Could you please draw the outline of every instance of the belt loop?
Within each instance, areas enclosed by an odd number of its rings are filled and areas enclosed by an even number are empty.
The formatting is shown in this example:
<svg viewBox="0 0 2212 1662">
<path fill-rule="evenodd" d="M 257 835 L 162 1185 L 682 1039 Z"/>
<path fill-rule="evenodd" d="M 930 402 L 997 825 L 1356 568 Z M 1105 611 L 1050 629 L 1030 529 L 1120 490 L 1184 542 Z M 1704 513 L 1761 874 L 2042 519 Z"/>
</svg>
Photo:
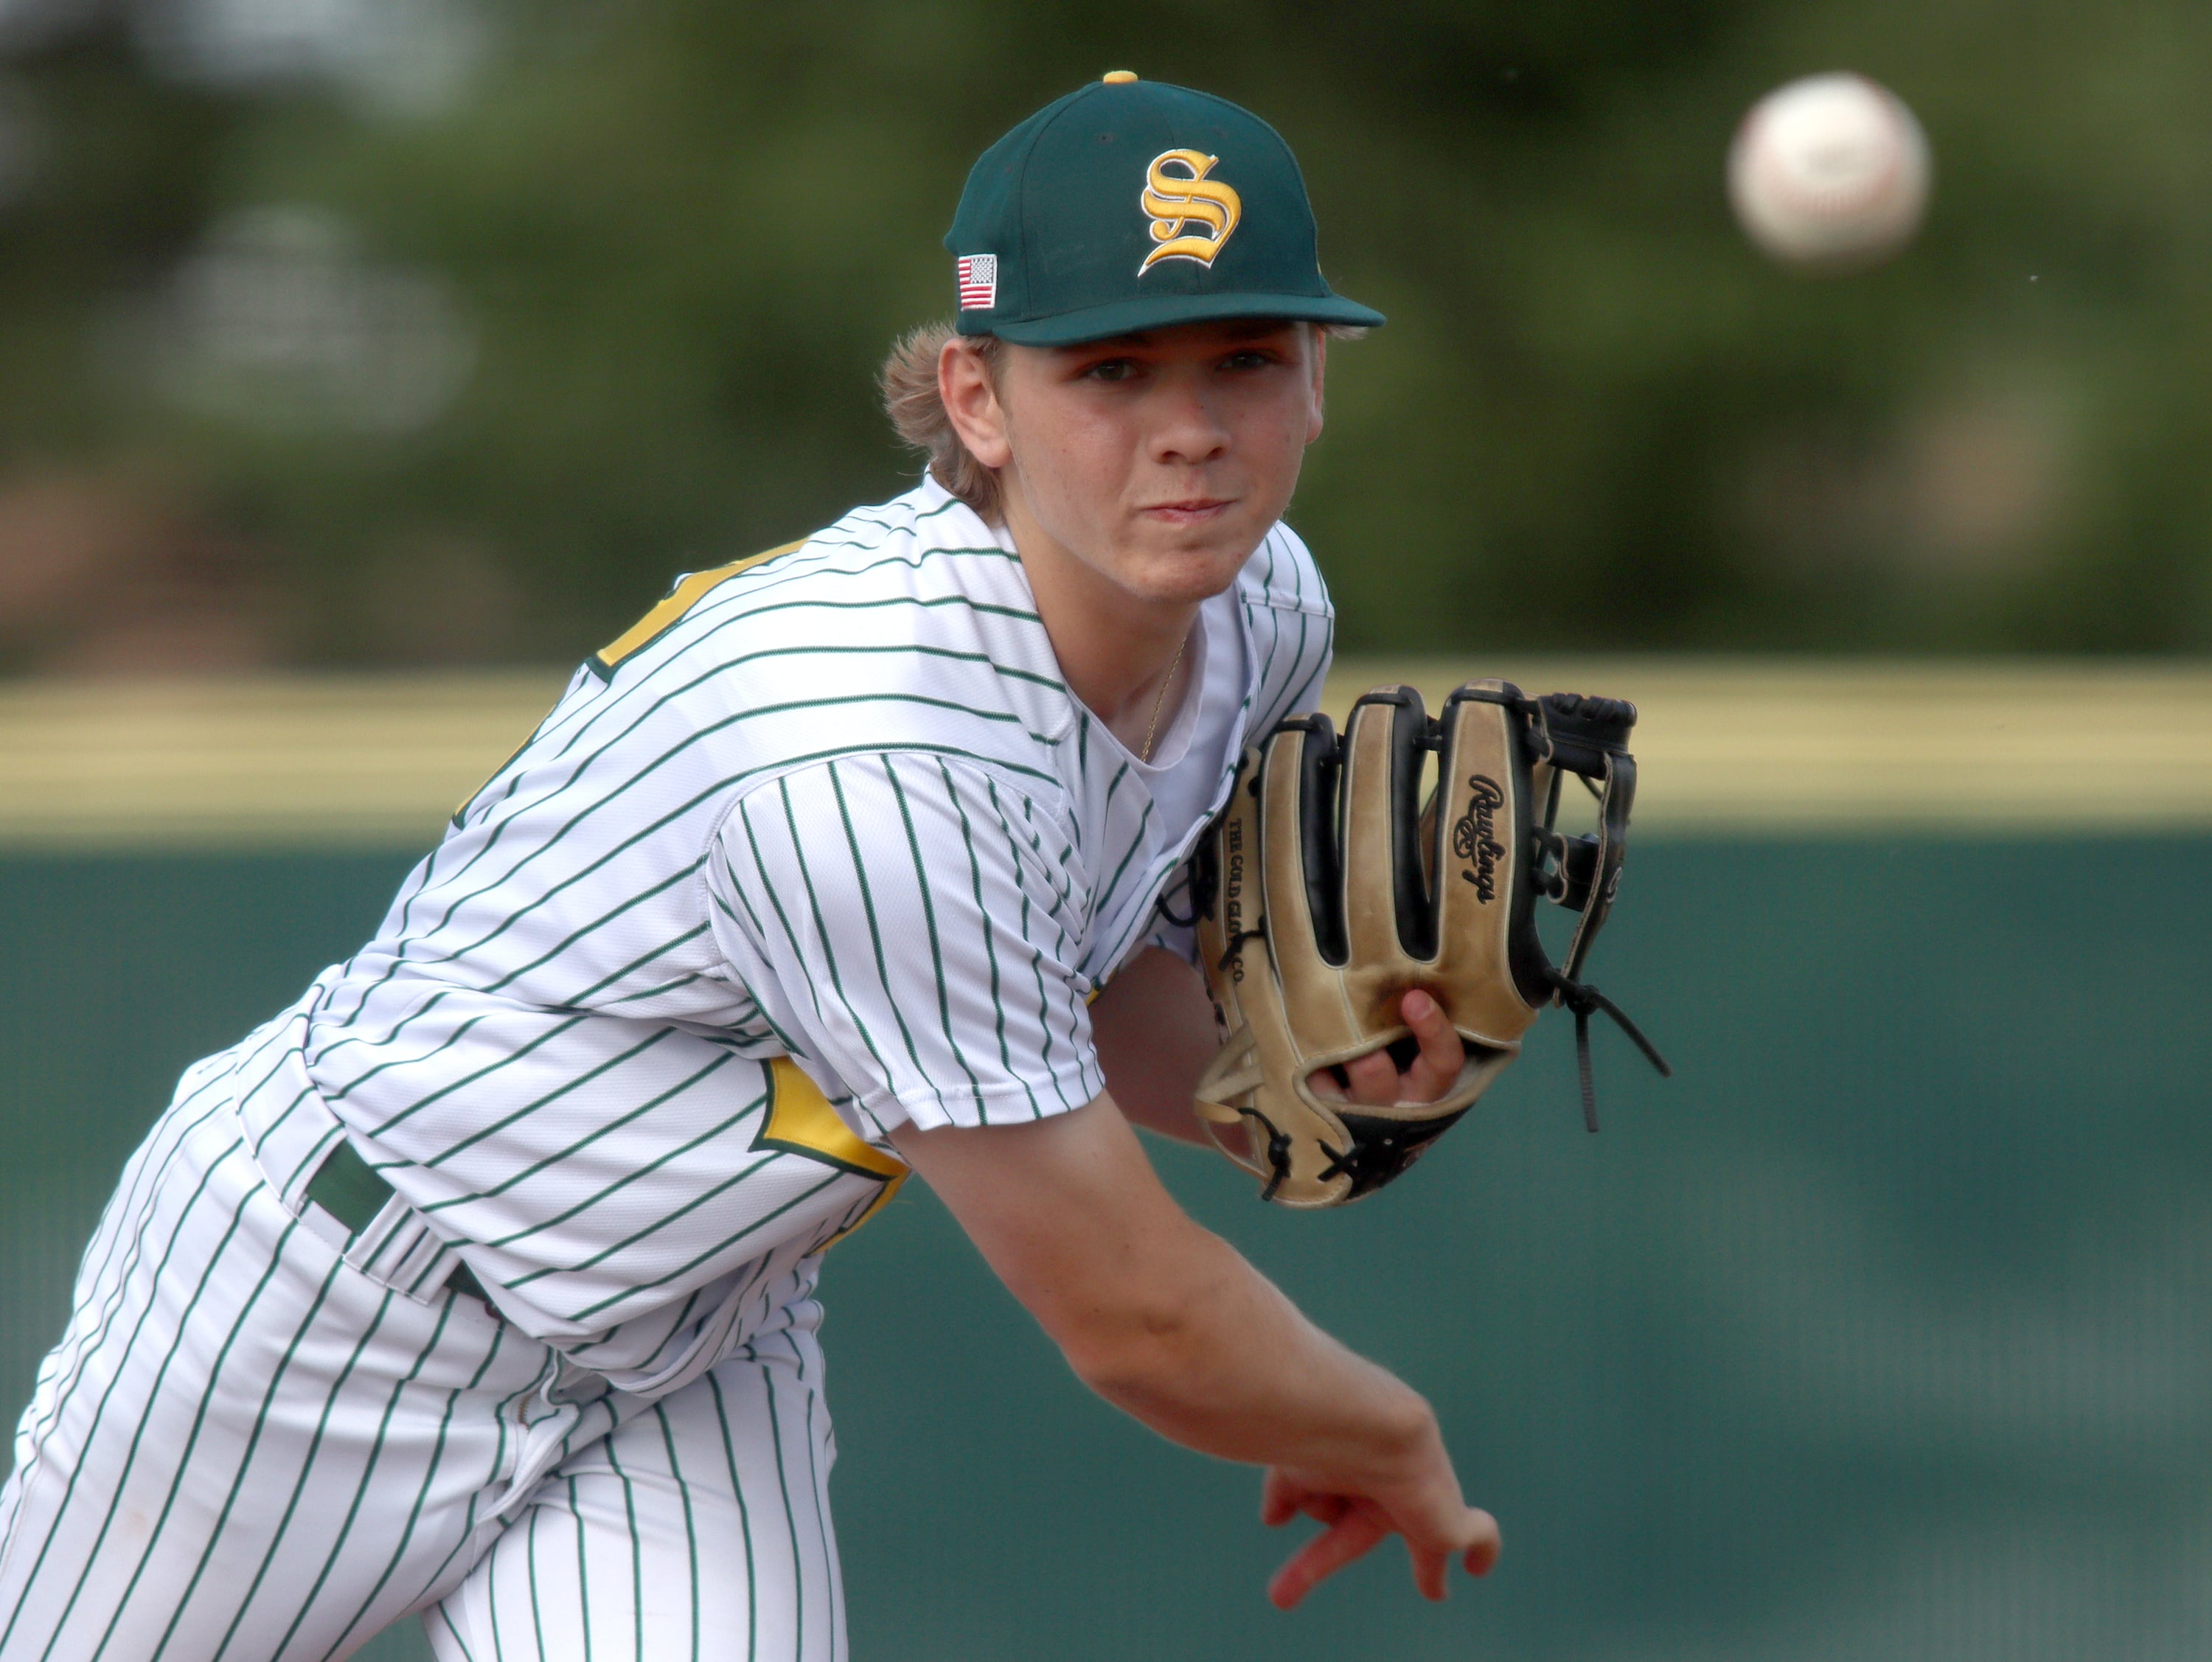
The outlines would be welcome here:
<svg viewBox="0 0 2212 1662">
<path fill-rule="evenodd" d="M 305 1198 L 321 1207 L 344 1227 L 349 1236 L 358 1236 L 395 1196 L 392 1185 L 361 1157 L 342 1129 L 333 1147 L 306 1185 Z"/>
<path fill-rule="evenodd" d="M 331 1149 L 306 1184 L 305 1200 L 322 1208 L 346 1231 L 350 1246 L 397 1196 L 392 1185 L 362 1157 L 342 1130 Z M 455 1256 L 453 1269 L 440 1283 L 444 1288 L 465 1294 L 485 1305 L 497 1317 L 496 1308 L 467 1265 Z"/>
</svg>

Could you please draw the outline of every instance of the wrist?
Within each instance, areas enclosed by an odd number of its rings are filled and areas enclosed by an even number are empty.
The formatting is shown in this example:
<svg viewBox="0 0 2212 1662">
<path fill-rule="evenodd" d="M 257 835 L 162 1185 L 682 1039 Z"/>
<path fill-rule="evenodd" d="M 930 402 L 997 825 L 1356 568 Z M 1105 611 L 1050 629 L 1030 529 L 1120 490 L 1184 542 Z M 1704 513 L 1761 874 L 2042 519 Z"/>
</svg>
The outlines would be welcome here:
<svg viewBox="0 0 2212 1662">
<path fill-rule="evenodd" d="M 1420 1394 L 1392 1376 L 1389 1376 L 1392 1388 L 1380 1406 L 1372 1435 L 1371 1469 L 1386 1482 L 1412 1482 L 1431 1469 L 1443 1452 L 1441 1428 L 1431 1404 Z"/>
<path fill-rule="evenodd" d="M 1430 1403 L 1416 1393 L 1408 1392 L 1411 1400 L 1405 1408 L 1395 1446 L 1407 1473 L 1427 1470 L 1444 1452 L 1440 1425 Z"/>
</svg>

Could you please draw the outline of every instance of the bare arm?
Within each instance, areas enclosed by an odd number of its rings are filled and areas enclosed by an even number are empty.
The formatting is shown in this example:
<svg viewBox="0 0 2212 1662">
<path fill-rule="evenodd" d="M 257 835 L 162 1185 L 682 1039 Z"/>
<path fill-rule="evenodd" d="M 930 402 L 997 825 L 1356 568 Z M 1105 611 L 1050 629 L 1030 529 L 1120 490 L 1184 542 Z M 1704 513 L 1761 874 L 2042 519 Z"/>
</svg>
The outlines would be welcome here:
<svg viewBox="0 0 2212 1662">
<path fill-rule="evenodd" d="M 1141 952 L 1113 977 L 1090 1007 L 1094 1041 L 1106 1077 L 1108 1092 L 1129 1123 L 1167 1136 L 1205 1147 L 1212 1141 L 1191 1107 L 1198 1080 L 1220 1044 L 1209 995 L 1199 972 L 1179 956 L 1155 947 Z"/>
<path fill-rule="evenodd" d="M 1062 1349 L 1074 1372 L 1091 1388 L 1162 1434 L 1202 1452 L 1270 1467 L 1263 1513 L 1272 1524 L 1306 1512 L 1330 1525 L 1275 1576 L 1269 1596 L 1285 1607 L 1390 1531 L 1406 1536 L 1420 1590 L 1441 1598 L 1450 1558 L 1480 1574 L 1496 1556 L 1498 1538 L 1493 1520 L 1464 1503 L 1431 1409 L 1408 1386 L 1321 1332 L 1231 1247 L 1189 1219 L 1164 1190 L 1110 1096 L 1073 1113 L 1020 1126 L 894 1132 L 894 1145 L 942 1197 L 998 1275 Z"/>
</svg>

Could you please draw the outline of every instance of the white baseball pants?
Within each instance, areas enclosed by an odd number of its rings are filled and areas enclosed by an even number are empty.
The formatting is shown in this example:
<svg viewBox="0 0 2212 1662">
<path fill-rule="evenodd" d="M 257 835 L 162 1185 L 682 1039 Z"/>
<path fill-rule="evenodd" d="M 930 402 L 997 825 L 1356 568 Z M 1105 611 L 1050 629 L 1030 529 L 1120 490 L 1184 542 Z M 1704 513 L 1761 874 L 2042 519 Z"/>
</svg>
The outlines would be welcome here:
<svg viewBox="0 0 2212 1662">
<path fill-rule="evenodd" d="M 842 1661 L 846 1653 L 842 1589 L 824 1487 L 834 1454 L 811 1301 L 793 1321 L 657 1403 L 617 1392 L 459 1293 L 410 1298 L 356 1269 L 285 1208 L 252 1158 L 222 1077 L 196 1073 L 130 1164 L 83 1262 L 66 1336 L 42 1367 L 0 1503 L 0 1662 L 330 1662 L 411 1612 L 421 1612 L 441 1662 Z"/>
</svg>

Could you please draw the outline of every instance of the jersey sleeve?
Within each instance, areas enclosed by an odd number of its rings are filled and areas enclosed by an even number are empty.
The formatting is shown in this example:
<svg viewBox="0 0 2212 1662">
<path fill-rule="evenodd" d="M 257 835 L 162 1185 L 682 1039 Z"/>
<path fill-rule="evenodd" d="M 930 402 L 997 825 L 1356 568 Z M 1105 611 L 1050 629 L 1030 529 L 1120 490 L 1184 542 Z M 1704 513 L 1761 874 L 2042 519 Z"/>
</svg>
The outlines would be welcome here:
<svg viewBox="0 0 2212 1662">
<path fill-rule="evenodd" d="M 708 851 L 706 873 L 710 925 L 722 954 L 793 1052 L 867 1135 L 910 1123 L 923 1129 L 1016 1123 L 1079 1108 L 1104 1091 L 1078 965 L 1082 864 L 1070 838 L 1026 797 L 980 767 L 927 754 L 893 753 L 850 757 L 790 773 L 750 792 L 729 813 Z"/>
</svg>

